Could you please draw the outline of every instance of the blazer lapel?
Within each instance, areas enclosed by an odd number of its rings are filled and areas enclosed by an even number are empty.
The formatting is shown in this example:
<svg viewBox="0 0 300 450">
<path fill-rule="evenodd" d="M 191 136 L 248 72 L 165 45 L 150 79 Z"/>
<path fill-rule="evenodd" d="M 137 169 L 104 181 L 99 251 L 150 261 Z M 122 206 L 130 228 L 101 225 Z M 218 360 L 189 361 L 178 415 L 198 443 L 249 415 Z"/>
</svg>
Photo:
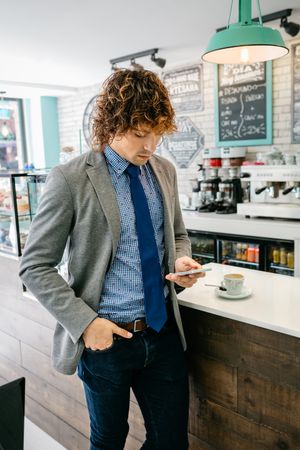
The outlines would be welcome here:
<svg viewBox="0 0 300 450">
<path fill-rule="evenodd" d="M 164 230 L 165 250 L 167 259 L 169 266 L 172 266 L 172 260 L 174 257 L 172 250 L 173 248 L 174 233 L 172 225 L 173 221 L 171 216 L 172 202 L 173 195 L 172 188 L 168 180 L 159 163 L 156 159 L 152 158 L 149 161 L 149 163 L 159 184 L 163 202 L 164 210 Z"/>
<path fill-rule="evenodd" d="M 174 194 L 174 193 L 171 192 L 171 187 L 166 176 L 159 163 L 156 159 L 152 158 L 148 161 L 152 169 L 160 187 L 161 192 L 163 199 L 164 206 L 167 211 L 169 211 L 170 205 L 170 200 Z"/>
<path fill-rule="evenodd" d="M 119 210 L 116 195 L 106 163 L 104 155 L 99 152 L 92 151 L 87 159 L 87 174 L 93 186 L 104 213 L 106 217 L 112 238 L 113 246 L 113 259 L 115 255 L 120 237 L 120 227 L 121 229 Z"/>
</svg>

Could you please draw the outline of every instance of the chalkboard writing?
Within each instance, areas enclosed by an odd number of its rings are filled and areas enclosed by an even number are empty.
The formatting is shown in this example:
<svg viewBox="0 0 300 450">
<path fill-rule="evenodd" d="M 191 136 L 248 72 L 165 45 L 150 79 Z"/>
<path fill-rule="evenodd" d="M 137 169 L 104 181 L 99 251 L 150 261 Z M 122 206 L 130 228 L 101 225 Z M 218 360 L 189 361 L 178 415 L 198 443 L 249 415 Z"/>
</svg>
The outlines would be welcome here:
<svg viewBox="0 0 300 450">
<path fill-rule="evenodd" d="M 169 92 L 172 104 L 176 112 L 177 113 L 181 113 L 199 111 L 203 110 L 203 90 L 202 86 L 203 84 L 202 65 L 196 65 L 170 71 L 163 73 L 162 79 Z"/>
<path fill-rule="evenodd" d="M 268 99 L 270 88 L 271 79 L 267 74 L 267 64 L 263 62 L 259 63 L 240 65 L 219 65 L 218 72 L 217 107 L 217 126 L 218 132 L 217 145 L 256 145 L 265 143 L 269 143 L 272 137 L 270 128 L 271 122 L 268 116 L 271 114 L 270 107 L 271 98 Z"/>
<path fill-rule="evenodd" d="M 292 58 L 293 62 L 292 67 L 292 75 L 293 79 L 292 94 L 293 99 L 292 110 L 292 141 L 295 143 L 300 143 L 300 44 L 292 46 Z"/>
</svg>

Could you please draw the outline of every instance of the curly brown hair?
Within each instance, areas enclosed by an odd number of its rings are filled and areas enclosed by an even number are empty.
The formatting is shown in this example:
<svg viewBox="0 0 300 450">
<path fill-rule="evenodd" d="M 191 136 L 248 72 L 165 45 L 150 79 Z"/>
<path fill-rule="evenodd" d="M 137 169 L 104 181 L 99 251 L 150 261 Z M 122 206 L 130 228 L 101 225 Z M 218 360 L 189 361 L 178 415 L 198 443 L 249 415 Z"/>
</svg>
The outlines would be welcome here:
<svg viewBox="0 0 300 450">
<path fill-rule="evenodd" d="M 116 134 L 125 134 L 128 130 L 146 128 L 158 134 L 169 134 L 176 130 L 175 119 L 175 114 L 169 98 L 167 89 L 156 74 L 147 70 L 139 70 L 119 69 L 110 76 L 104 83 L 102 90 L 96 99 L 95 108 L 93 112 L 92 127 L 92 139 L 93 149 L 98 151 L 103 150 L 105 144 L 109 144 L 114 138 Z"/>
</svg>

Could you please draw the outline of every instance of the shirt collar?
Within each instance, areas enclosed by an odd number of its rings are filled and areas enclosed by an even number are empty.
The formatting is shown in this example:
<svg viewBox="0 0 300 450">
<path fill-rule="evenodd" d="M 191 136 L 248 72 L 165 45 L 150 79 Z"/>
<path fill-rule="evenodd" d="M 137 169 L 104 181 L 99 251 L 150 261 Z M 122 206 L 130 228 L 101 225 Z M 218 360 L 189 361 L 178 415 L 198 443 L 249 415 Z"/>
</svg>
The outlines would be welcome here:
<svg viewBox="0 0 300 450">
<path fill-rule="evenodd" d="M 105 157 L 107 161 L 116 173 L 118 177 L 122 175 L 128 166 L 129 162 L 112 149 L 109 145 L 106 145 L 105 149 L 104 150 Z"/>
</svg>

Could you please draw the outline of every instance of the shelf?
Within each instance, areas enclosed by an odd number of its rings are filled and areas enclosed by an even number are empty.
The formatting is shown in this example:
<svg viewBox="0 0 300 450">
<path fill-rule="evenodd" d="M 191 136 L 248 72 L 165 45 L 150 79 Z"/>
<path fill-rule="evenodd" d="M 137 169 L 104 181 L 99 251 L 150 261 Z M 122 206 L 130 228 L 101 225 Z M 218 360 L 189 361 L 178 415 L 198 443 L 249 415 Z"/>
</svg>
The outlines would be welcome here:
<svg viewBox="0 0 300 450">
<path fill-rule="evenodd" d="M 19 259 L 19 257 L 16 252 L 14 254 L 11 250 L 6 251 L 6 249 L 2 248 L 0 248 L 0 257 L 4 257 L 13 260 L 18 261 Z"/>
<path fill-rule="evenodd" d="M 284 270 L 294 272 L 294 269 L 284 266 L 279 266 L 272 264 L 270 264 L 270 269 L 280 270 Z"/>
<path fill-rule="evenodd" d="M 257 267 L 259 266 L 259 263 L 254 262 L 250 262 L 246 260 L 242 260 L 229 258 L 224 257 L 223 259 L 222 257 L 222 262 L 226 262 L 238 264 L 245 264 L 250 266 Z"/>
<path fill-rule="evenodd" d="M 193 256 L 197 257 L 208 258 L 213 260 L 214 259 L 216 258 L 213 255 L 209 254 L 200 253 L 192 252 Z"/>
<path fill-rule="evenodd" d="M 0 209 L 0 216 L 14 217 L 14 215 L 13 210 L 4 210 Z M 29 217 L 34 215 L 35 214 L 30 214 L 29 212 L 27 213 L 19 213 L 18 212 L 17 217 Z"/>
<path fill-rule="evenodd" d="M 14 140 L 4 140 L 0 139 L 0 147 L 12 146 L 16 146 L 16 142 L 18 141 Z"/>
<path fill-rule="evenodd" d="M 4 210 L 0 209 L 0 215 L 6 216 L 13 217 L 13 211 L 11 210 Z"/>
<path fill-rule="evenodd" d="M 17 254 L 16 253 L 16 252 L 13 247 L 14 246 L 5 245 L 7 244 L 0 243 L 0 252 L 3 251 L 13 255 Z"/>
</svg>

